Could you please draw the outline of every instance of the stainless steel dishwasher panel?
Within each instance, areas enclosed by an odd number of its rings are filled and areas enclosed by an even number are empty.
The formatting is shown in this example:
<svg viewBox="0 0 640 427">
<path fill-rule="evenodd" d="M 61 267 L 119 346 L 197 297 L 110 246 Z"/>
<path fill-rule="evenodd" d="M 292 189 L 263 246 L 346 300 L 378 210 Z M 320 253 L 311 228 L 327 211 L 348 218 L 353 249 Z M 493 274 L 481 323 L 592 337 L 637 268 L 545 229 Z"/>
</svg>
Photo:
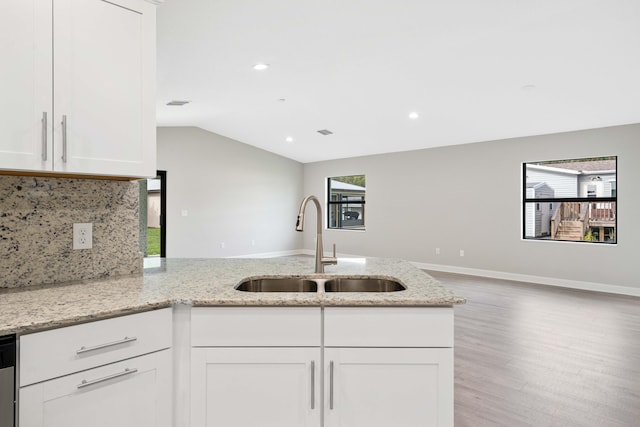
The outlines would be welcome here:
<svg viewBox="0 0 640 427">
<path fill-rule="evenodd" d="M 15 365 L 16 357 L 15 336 L 0 337 L 0 427 L 15 427 Z"/>
</svg>

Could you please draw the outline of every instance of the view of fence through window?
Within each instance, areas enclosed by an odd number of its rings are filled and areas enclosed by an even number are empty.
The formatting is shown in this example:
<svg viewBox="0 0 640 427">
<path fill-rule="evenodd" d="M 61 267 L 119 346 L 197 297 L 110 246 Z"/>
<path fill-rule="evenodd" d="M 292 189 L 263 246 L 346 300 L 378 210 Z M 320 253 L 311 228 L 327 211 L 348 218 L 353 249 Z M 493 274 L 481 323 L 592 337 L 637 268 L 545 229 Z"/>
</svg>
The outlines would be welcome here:
<svg viewBox="0 0 640 427">
<path fill-rule="evenodd" d="M 327 203 L 328 221 L 328 228 L 337 229 L 365 230 L 365 194 L 366 190 L 365 175 L 353 175 L 328 178 L 328 199 Z"/>
<path fill-rule="evenodd" d="M 523 238 L 528 239 L 590 242 L 615 244 L 617 240 L 617 156 L 602 157 L 523 163 Z"/>
</svg>

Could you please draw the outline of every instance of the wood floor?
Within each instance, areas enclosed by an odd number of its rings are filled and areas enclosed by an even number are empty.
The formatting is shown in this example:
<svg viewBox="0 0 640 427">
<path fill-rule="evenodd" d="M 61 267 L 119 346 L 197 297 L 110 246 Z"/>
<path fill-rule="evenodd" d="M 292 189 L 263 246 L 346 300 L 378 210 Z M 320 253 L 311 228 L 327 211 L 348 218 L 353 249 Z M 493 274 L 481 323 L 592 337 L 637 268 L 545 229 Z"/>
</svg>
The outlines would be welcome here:
<svg viewBox="0 0 640 427">
<path fill-rule="evenodd" d="M 640 426 L 640 298 L 630 297 L 437 272 L 428 272 L 448 287 L 467 299 L 467 304 L 455 307 L 455 427 L 510 426 L 587 426 L 591 427 Z"/>
</svg>

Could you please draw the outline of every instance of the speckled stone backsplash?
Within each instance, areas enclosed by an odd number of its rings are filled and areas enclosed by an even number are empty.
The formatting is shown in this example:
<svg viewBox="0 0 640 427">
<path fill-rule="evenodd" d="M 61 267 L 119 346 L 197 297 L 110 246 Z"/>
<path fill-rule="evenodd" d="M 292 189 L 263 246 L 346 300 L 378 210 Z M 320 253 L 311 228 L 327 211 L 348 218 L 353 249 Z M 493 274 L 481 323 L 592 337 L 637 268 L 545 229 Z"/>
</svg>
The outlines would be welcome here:
<svg viewBox="0 0 640 427">
<path fill-rule="evenodd" d="M 138 232 L 138 220 L 139 200 L 138 183 L 126 181 L 0 176 L 0 288 L 11 288 L 137 274 L 142 274 L 142 255 L 139 251 Z M 93 222 L 93 249 L 72 250 L 73 223 L 86 223 Z"/>
</svg>

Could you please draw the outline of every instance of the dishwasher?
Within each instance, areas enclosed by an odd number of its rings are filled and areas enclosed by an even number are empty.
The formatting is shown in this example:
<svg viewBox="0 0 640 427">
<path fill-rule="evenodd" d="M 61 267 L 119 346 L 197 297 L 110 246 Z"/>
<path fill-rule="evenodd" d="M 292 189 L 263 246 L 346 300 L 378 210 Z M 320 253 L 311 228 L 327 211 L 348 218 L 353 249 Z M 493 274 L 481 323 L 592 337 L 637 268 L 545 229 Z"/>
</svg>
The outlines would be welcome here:
<svg viewBox="0 0 640 427">
<path fill-rule="evenodd" d="M 16 390 L 15 383 L 16 341 L 15 336 L 4 336 L 0 338 L 0 427 L 15 427 L 15 396 Z"/>
</svg>

